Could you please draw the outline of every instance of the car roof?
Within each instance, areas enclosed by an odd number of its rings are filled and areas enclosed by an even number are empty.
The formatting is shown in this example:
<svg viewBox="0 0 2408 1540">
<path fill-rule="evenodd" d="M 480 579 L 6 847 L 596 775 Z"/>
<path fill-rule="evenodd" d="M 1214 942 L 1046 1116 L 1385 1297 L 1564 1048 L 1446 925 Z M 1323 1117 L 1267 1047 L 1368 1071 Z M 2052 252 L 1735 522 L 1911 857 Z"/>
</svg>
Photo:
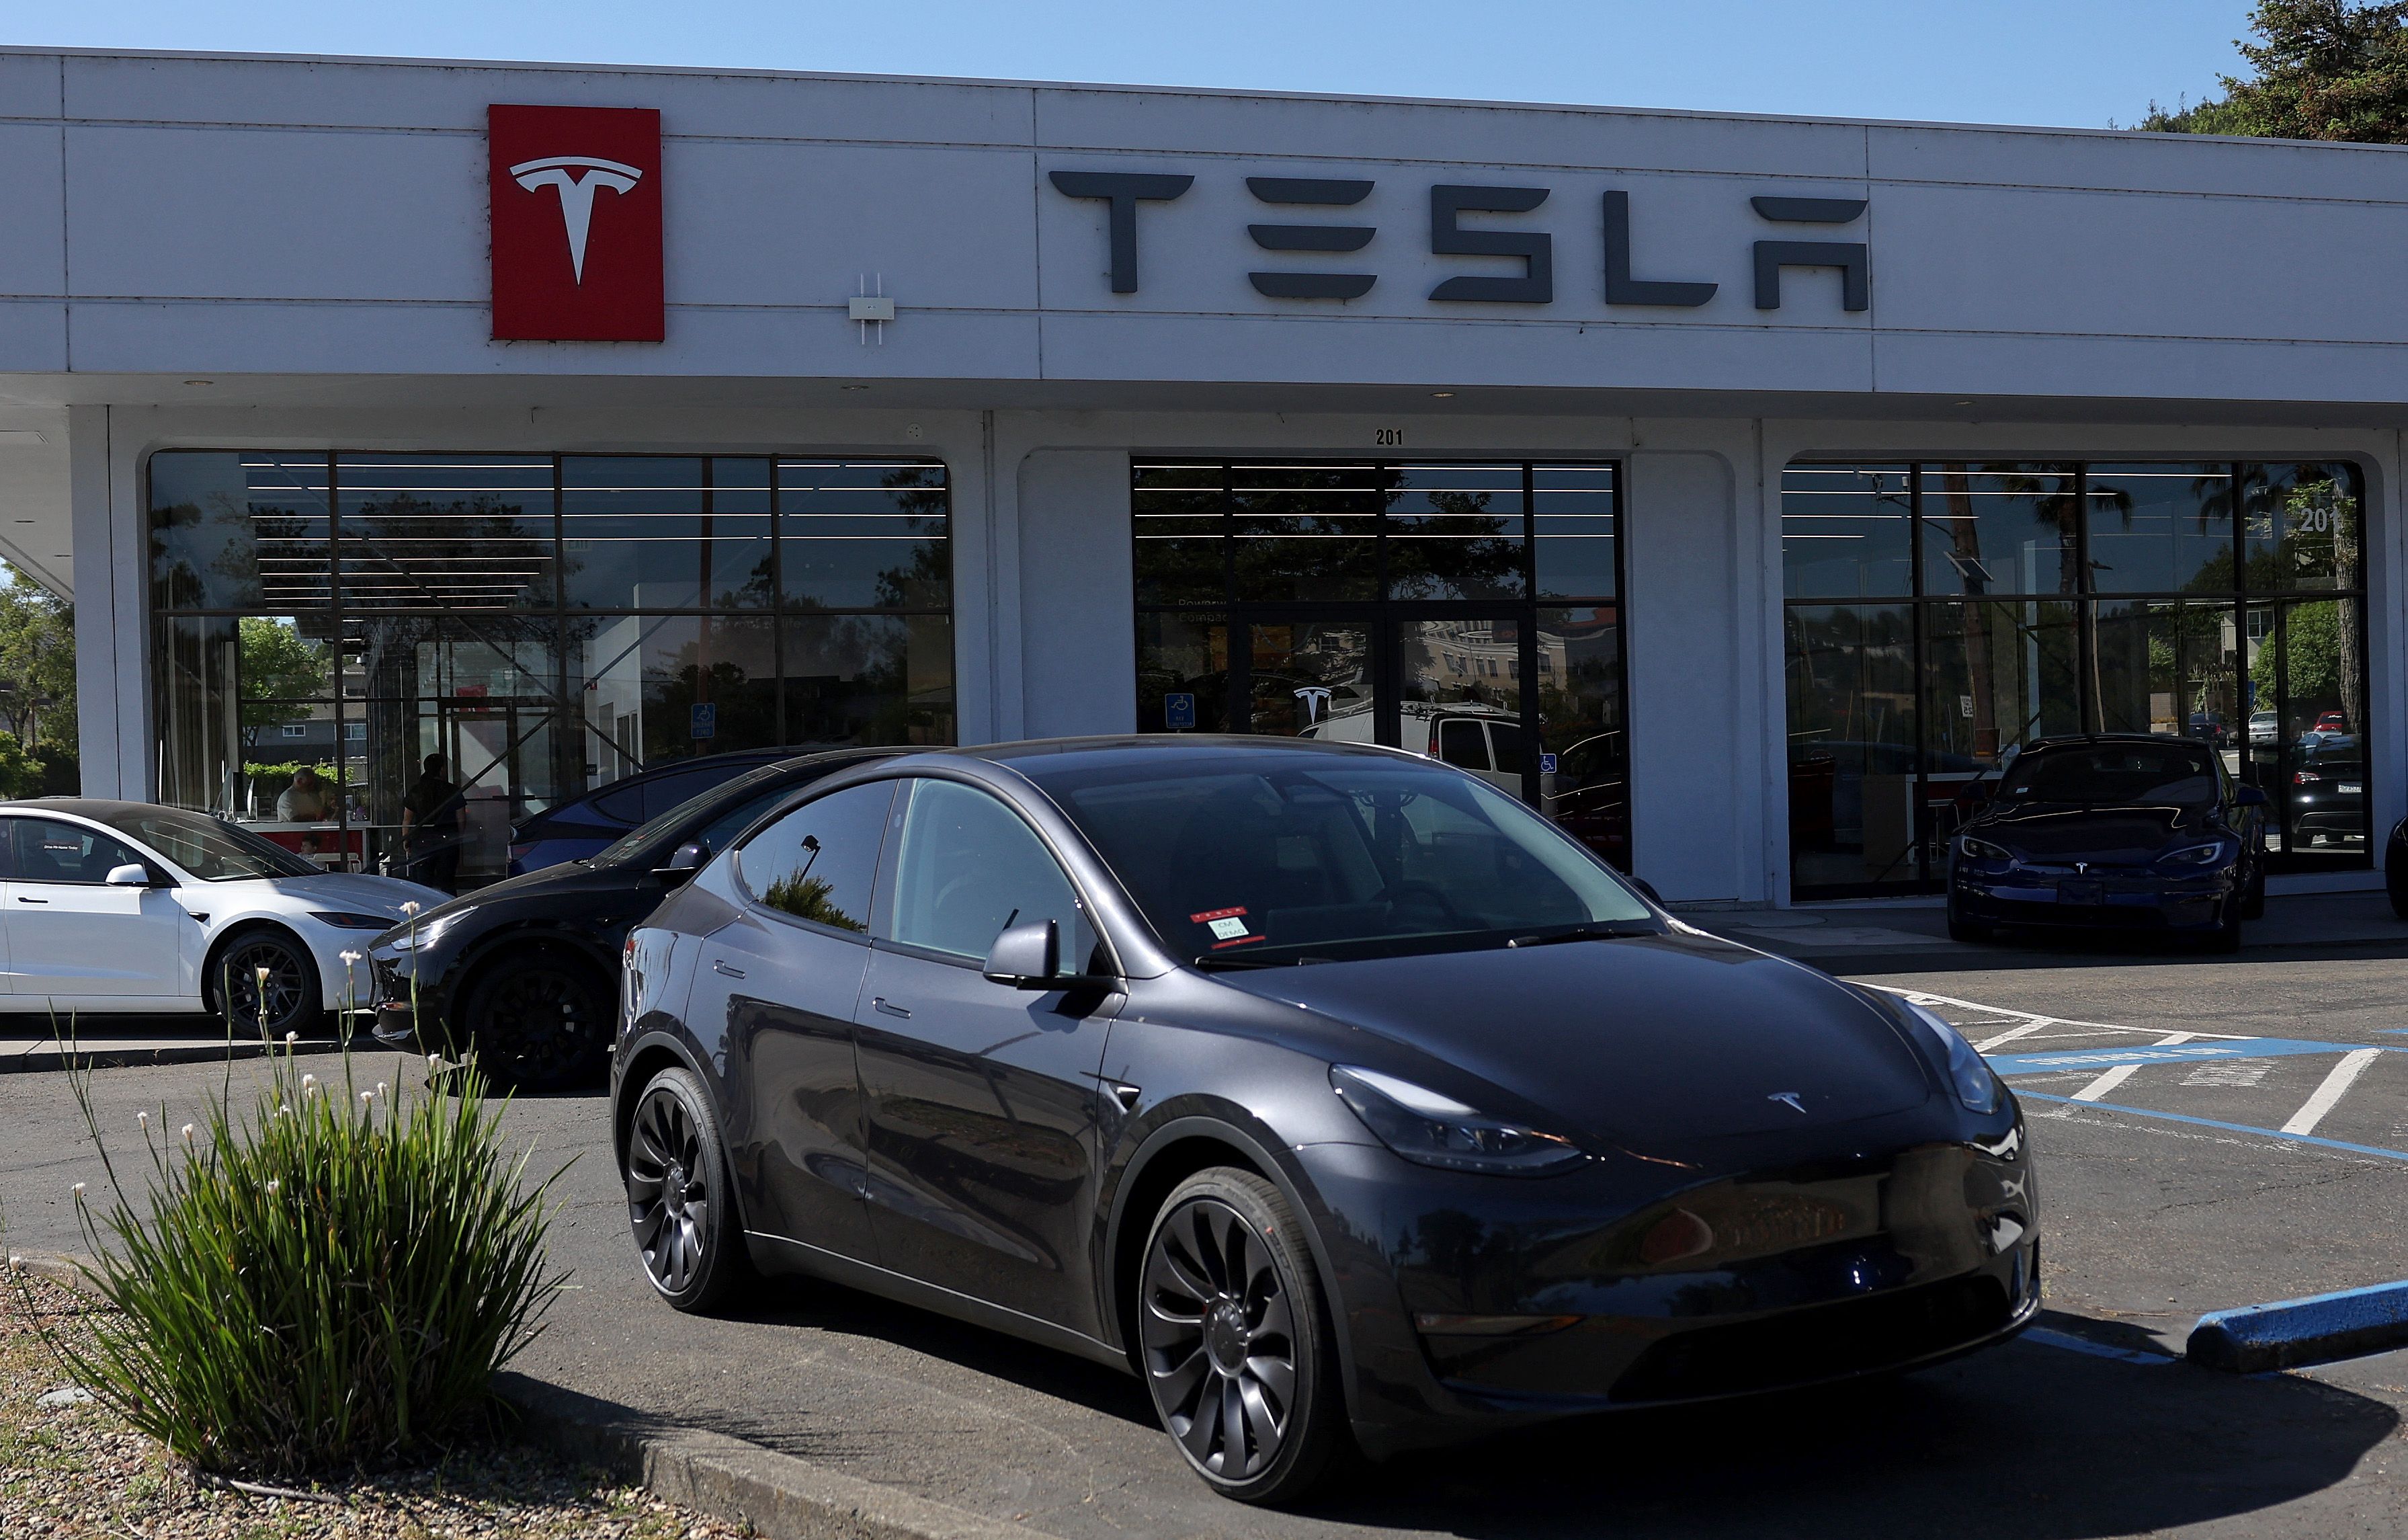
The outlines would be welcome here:
<svg viewBox="0 0 2408 1540">
<path fill-rule="evenodd" d="M 2027 756 L 2047 750 L 2090 745 L 2124 743 L 2130 744 L 2180 744 L 2199 746 L 2201 740 L 2173 734 L 2109 733 L 2054 736 L 2036 740 L 2025 746 L 2021 753 Z"/>
<path fill-rule="evenodd" d="M 1067 737 L 924 751 L 938 756 L 981 759 L 998 764 L 1076 756 L 1095 762 L 1240 753 L 1373 756 L 1412 756 L 1398 748 L 1350 741 L 1226 734 L 1168 733 Z"/>
</svg>

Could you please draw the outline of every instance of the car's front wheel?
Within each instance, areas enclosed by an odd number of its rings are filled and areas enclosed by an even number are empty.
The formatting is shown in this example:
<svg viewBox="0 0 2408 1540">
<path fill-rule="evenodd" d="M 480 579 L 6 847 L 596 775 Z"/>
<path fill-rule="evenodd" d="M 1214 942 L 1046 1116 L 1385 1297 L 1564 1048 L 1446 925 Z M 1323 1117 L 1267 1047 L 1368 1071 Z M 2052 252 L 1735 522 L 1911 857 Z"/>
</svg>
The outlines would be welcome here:
<svg viewBox="0 0 2408 1540">
<path fill-rule="evenodd" d="M 1249 1503 L 1289 1502 L 1302 1497 L 1325 1477 L 1347 1439 L 1339 1362 L 1323 1294 L 1301 1222 L 1274 1185 L 1246 1171 L 1212 1167 L 1187 1179 L 1170 1193 L 1157 1215 L 1143 1254 L 1137 1315 L 1142 1369 L 1159 1418 L 1192 1468 L 1221 1494 Z"/>
<path fill-rule="evenodd" d="M 496 1083 L 511 1088 L 540 1091 L 577 1087 L 597 1082 L 604 1075 L 611 1035 L 611 1002 L 604 981 L 593 964 L 559 948 L 545 945 L 487 966 L 471 985 L 459 1017 L 466 1040 L 476 1050 L 480 1069 Z"/>
<path fill-rule="evenodd" d="M 667 1303 L 681 1312 L 703 1313 L 725 1304 L 753 1275 L 735 1206 L 720 1125 L 707 1092 L 690 1070 L 672 1066 L 654 1074 L 640 1093 L 632 1113 L 623 1166 L 631 1228 L 649 1281 Z"/>
<path fill-rule="evenodd" d="M 267 925 L 237 931 L 224 943 L 208 963 L 205 982 L 208 1005 L 238 1034 L 259 1033 L 270 1041 L 281 1040 L 289 1031 L 314 1037 L 326 1015 L 316 961 L 306 945 L 289 932 Z"/>
</svg>

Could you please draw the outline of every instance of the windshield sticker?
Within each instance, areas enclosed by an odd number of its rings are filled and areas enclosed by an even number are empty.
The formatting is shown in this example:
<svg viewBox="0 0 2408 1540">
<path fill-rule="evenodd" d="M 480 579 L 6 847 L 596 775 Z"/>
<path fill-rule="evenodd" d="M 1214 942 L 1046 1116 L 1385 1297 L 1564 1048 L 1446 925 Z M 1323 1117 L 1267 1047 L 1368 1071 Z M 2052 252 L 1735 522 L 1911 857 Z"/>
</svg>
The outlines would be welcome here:
<svg viewBox="0 0 2408 1540">
<path fill-rule="evenodd" d="M 1249 936 L 1248 928 L 1243 919 L 1235 917 L 1220 917 L 1208 922 L 1209 928 L 1216 939 L 1222 942 L 1227 942 Z"/>
<path fill-rule="evenodd" d="M 1248 912 L 1244 906 L 1231 906 L 1190 914 L 1191 923 L 1207 924 L 1223 919 L 1245 915 Z"/>
<path fill-rule="evenodd" d="M 1247 934 L 1239 936 L 1234 939 L 1215 942 L 1210 949 L 1215 951 L 1262 941 L 1268 938 L 1259 934 Z"/>
</svg>

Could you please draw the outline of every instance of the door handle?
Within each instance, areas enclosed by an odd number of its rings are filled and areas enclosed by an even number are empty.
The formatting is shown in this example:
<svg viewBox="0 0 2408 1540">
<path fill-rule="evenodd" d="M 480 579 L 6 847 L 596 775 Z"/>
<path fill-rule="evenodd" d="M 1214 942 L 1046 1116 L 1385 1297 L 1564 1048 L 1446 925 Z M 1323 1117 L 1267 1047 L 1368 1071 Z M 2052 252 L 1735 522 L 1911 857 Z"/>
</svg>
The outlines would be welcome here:
<svg viewBox="0 0 2408 1540">
<path fill-rule="evenodd" d="M 23 903 L 37 904 L 47 904 L 50 901 L 46 899 L 35 898 L 21 895 L 17 896 L 17 901 Z"/>
<path fill-rule="evenodd" d="M 741 979 L 746 977 L 744 971 L 732 966 L 723 959 L 714 959 L 713 966 L 714 971 L 729 978 Z"/>
<path fill-rule="evenodd" d="M 907 1008 L 892 1003 L 883 997 L 873 998 L 873 1008 L 878 1012 L 908 1020 L 912 1013 Z"/>
</svg>

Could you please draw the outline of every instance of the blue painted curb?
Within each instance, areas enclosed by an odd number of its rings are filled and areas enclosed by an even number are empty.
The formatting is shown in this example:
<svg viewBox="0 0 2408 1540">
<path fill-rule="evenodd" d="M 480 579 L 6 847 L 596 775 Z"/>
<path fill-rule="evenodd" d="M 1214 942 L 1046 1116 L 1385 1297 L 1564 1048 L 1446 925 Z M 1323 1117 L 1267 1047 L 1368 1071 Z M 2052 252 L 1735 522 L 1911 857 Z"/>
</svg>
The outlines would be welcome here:
<svg viewBox="0 0 2408 1540">
<path fill-rule="evenodd" d="M 2408 1346 L 2408 1281 L 2211 1313 L 2200 1317 L 2186 1343 L 2188 1360 L 2209 1368 L 2246 1374 L 2326 1362 Z"/>
</svg>

